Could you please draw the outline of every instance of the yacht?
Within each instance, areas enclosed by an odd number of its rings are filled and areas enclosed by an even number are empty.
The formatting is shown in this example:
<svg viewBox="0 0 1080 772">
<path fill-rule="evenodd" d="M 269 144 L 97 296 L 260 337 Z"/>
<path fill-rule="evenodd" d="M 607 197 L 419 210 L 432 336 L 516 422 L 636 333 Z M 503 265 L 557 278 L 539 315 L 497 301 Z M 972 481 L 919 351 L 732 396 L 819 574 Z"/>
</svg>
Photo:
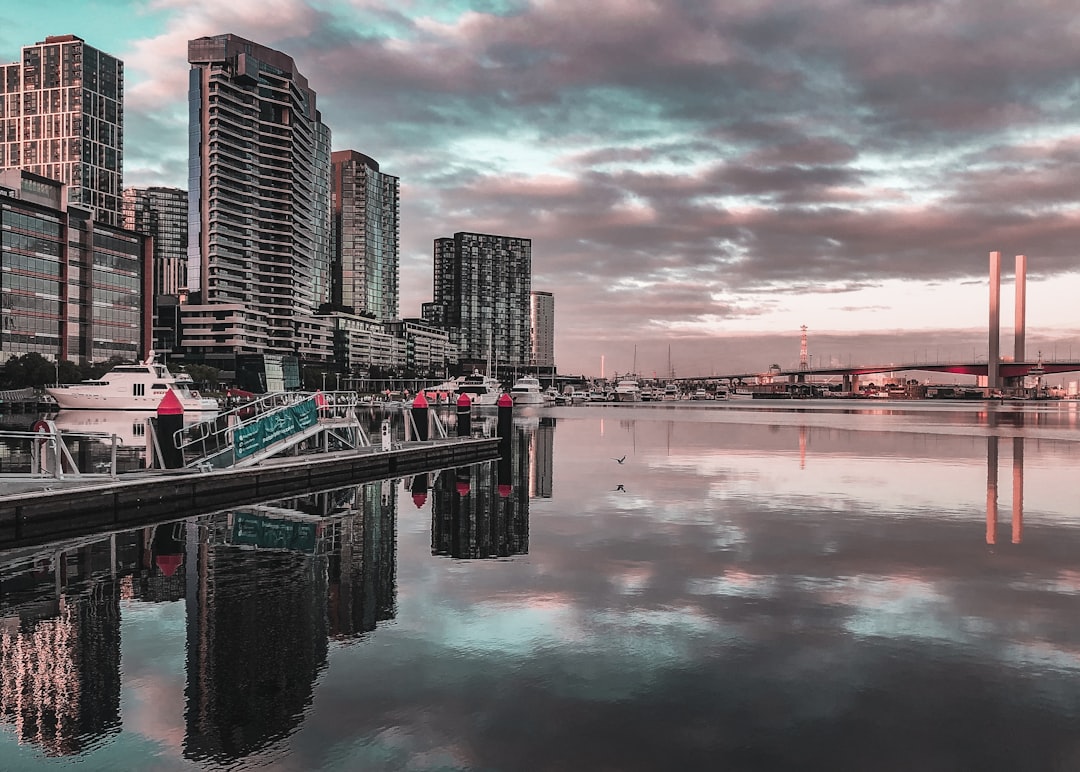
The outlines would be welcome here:
<svg viewBox="0 0 1080 772">
<path fill-rule="evenodd" d="M 691 394 L 690 399 L 693 400 L 708 400 L 712 398 L 710 394 L 703 388 L 698 388 Z"/>
<path fill-rule="evenodd" d="M 541 387 L 540 381 L 534 376 L 522 376 L 512 385 L 510 393 L 515 405 L 543 405 L 545 402 L 545 397 Z"/>
<path fill-rule="evenodd" d="M 620 402 L 638 402 L 641 398 L 641 391 L 638 382 L 634 379 L 622 379 L 617 382 L 615 390 L 615 401 Z"/>
<path fill-rule="evenodd" d="M 124 364 L 116 366 L 98 380 L 87 380 L 79 383 L 45 387 L 48 394 L 53 397 L 61 410 L 80 409 L 107 410 L 156 410 L 167 393 L 174 392 L 185 412 L 216 412 L 221 408 L 216 400 L 200 396 L 190 378 L 185 375 L 173 376 L 164 364 L 155 362 L 155 355 L 153 350 L 141 364 Z"/>
<path fill-rule="evenodd" d="M 677 400 L 681 398 L 681 393 L 679 387 L 673 383 L 669 383 L 664 388 L 662 396 L 662 400 L 668 401 L 673 400 Z"/>
<path fill-rule="evenodd" d="M 474 406 L 495 406 L 501 394 L 501 386 L 498 380 L 474 370 L 472 374 L 466 376 L 458 383 L 456 392 L 458 396 L 466 393 Z"/>
</svg>

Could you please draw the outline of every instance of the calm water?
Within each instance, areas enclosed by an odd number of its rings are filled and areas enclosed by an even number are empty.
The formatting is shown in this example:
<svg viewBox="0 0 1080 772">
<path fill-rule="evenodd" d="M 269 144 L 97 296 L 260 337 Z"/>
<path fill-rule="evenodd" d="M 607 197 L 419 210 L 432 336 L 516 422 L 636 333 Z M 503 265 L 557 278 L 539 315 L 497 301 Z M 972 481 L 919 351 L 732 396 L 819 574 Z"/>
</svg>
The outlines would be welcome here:
<svg viewBox="0 0 1080 772">
<path fill-rule="evenodd" d="M 0 767 L 6 770 L 232 769 L 311 770 L 1072 770 L 1080 765 L 1080 406 L 1070 402 L 1023 406 L 735 402 L 556 408 L 518 419 L 511 460 L 338 491 L 0 557 Z"/>
</svg>

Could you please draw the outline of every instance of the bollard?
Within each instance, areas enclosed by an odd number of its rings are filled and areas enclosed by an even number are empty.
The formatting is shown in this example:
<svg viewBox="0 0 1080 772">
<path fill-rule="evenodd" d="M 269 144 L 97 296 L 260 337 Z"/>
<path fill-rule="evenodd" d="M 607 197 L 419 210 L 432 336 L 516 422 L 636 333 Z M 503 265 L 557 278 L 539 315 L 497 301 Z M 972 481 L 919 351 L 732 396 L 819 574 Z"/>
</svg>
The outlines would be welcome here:
<svg viewBox="0 0 1080 772">
<path fill-rule="evenodd" d="M 161 400 L 157 409 L 157 416 L 154 425 L 155 434 L 161 453 L 161 467 L 169 469 L 182 468 L 184 464 L 182 451 L 175 444 L 175 433 L 183 429 L 184 422 L 183 418 L 184 409 L 174 391 L 170 389 Z"/>
<path fill-rule="evenodd" d="M 497 402 L 498 409 L 497 428 L 497 432 L 500 439 L 504 442 L 509 442 L 511 436 L 513 424 L 513 399 L 508 393 L 504 393 L 499 398 Z"/>
<path fill-rule="evenodd" d="M 468 394 L 463 393 L 459 397 L 456 404 L 457 436 L 462 437 L 466 437 L 471 436 L 471 400 Z"/>
<path fill-rule="evenodd" d="M 412 404 L 412 416 L 416 431 L 416 441 L 424 441 L 428 440 L 429 432 L 429 411 L 427 401 L 422 392 L 417 394 Z"/>
</svg>

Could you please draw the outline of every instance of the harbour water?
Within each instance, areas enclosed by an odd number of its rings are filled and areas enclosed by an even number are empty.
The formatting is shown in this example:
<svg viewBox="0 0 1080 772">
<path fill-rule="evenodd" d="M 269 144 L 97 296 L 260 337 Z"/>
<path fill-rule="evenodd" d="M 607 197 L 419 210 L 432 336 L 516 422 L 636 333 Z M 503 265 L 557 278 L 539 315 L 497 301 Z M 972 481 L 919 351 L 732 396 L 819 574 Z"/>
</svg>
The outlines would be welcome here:
<svg viewBox="0 0 1080 772">
<path fill-rule="evenodd" d="M 0 556 L 0 768 L 7 770 L 527 770 L 1063 770 L 1080 768 L 1080 496 L 1080 405 L 1074 402 L 994 403 L 687 402 L 542 408 L 516 417 L 512 454 L 504 461 L 371 484 Z"/>
</svg>

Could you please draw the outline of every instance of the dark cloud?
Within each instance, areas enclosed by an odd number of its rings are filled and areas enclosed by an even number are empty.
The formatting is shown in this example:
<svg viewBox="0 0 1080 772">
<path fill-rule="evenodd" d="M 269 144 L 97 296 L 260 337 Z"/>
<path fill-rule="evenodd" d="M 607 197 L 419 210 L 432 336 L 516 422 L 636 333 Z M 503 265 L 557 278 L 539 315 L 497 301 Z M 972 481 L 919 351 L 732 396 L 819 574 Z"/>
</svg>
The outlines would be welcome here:
<svg viewBox="0 0 1080 772">
<path fill-rule="evenodd" d="M 379 160 L 383 170 L 403 179 L 402 313 L 415 314 L 431 293 L 431 239 L 464 229 L 533 237 L 535 287 L 557 293 L 559 342 L 592 338 L 661 334 L 656 322 L 767 315 L 768 301 L 713 302 L 766 288 L 811 293 L 838 284 L 865 286 L 888 280 L 959 282 L 984 280 L 989 249 L 1033 255 L 1032 277 L 1074 270 L 1080 223 L 1073 182 L 1080 171 L 1080 42 L 1072 8 L 1056 4 L 850 0 L 826 4 L 796 4 L 776 0 L 745 4 L 710 2 L 486 3 L 459 17 L 388 5 L 325 5 L 296 14 L 298 28 L 261 41 L 290 53 L 314 87 L 337 148 L 355 148 Z M 175 116 L 170 129 L 145 116 L 130 118 L 128 158 L 144 177 L 182 172 L 169 153 L 152 154 L 145 132 L 172 139 L 183 154 L 183 116 Z"/>
</svg>

